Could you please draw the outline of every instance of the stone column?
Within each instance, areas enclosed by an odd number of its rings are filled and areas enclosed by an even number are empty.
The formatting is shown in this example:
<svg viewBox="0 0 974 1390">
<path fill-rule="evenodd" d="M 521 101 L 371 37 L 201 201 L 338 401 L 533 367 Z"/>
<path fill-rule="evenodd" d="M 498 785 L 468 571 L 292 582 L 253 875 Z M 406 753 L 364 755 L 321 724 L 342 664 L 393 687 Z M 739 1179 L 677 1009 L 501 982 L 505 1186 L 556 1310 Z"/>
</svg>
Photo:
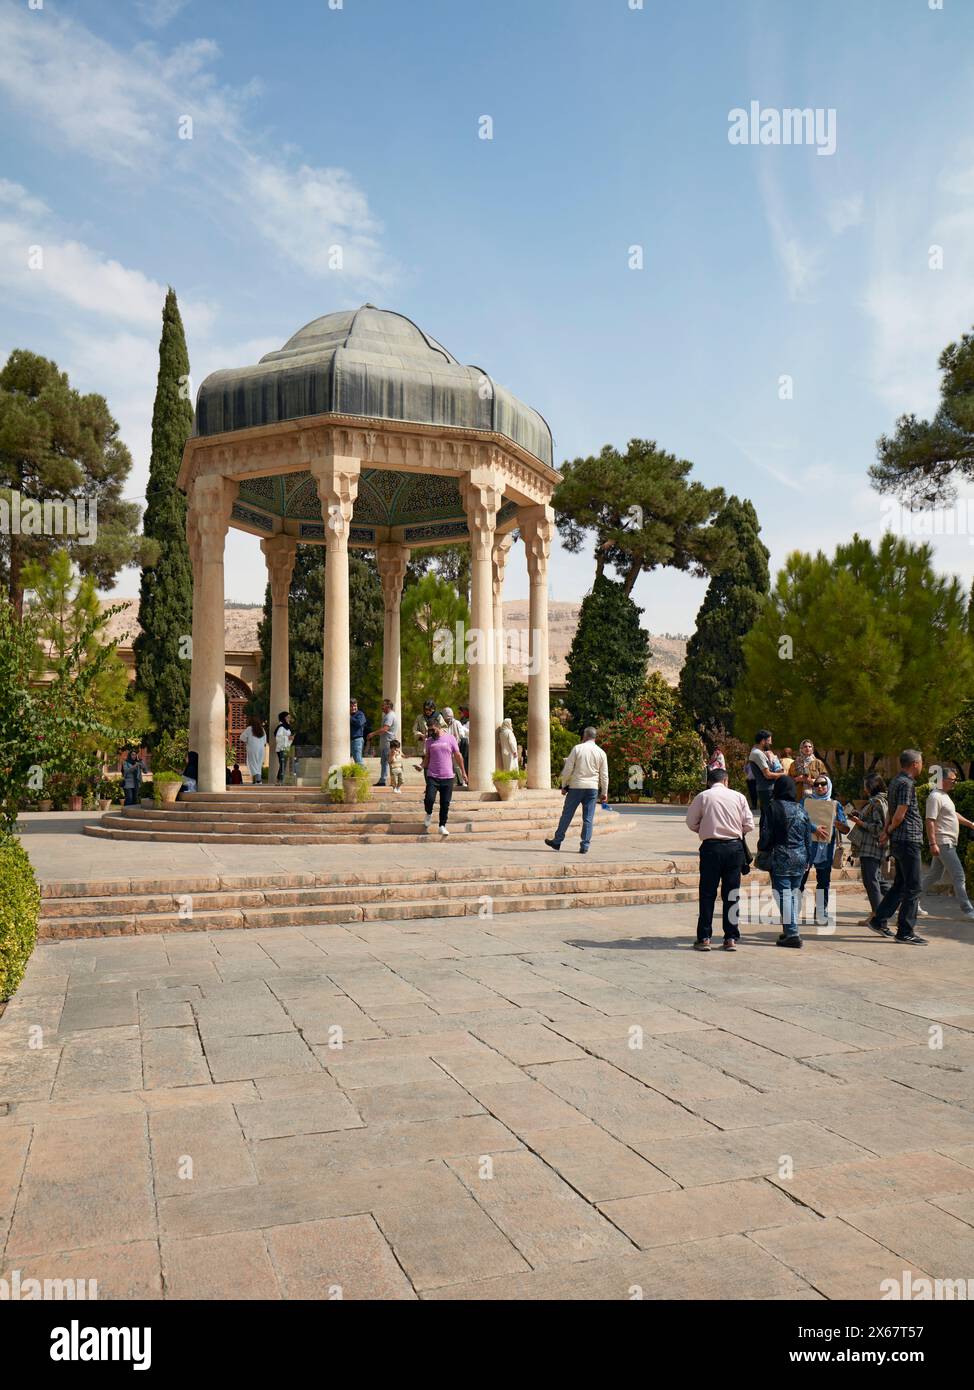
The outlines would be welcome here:
<svg viewBox="0 0 974 1390">
<path fill-rule="evenodd" d="M 510 532 L 496 538 L 492 550 L 492 579 L 494 646 L 494 712 L 495 730 L 500 728 L 504 717 L 504 642 L 503 587 L 506 564 L 514 538 Z M 500 768 L 499 737 L 495 743 L 495 764 Z"/>
<path fill-rule="evenodd" d="M 349 713 L 350 692 L 348 539 L 360 470 L 359 459 L 333 455 L 311 463 L 310 470 L 315 479 L 322 509 L 326 541 L 326 564 L 323 643 L 322 776 L 326 782 L 332 768 L 348 762 L 350 758 Z"/>
<path fill-rule="evenodd" d="M 261 548 L 266 560 L 272 603 L 271 626 L 270 691 L 270 708 L 268 712 L 268 738 L 277 721 L 278 714 L 289 708 L 289 591 L 296 555 L 296 540 L 291 536 L 281 533 L 261 541 Z"/>
<path fill-rule="evenodd" d="M 193 653 L 199 640 L 197 614 L 196 593 L 202 581 L 201 574 L 201 552 L 199 532 L 194 511 L 187 505 L 186 520 L 186 530 L 193 580 L 192 627 L 190 650 L 190 693 L 188 743 L 188 750 L 199 752 L 200 712 L 200 694 L 197 668 L 192 659 Z"/>
<path fill-rule="evenodd" d="M 493 550 L 497 512 L 503 498 L 503 488 L 496 470 L 488 466 L 478 466 L 460 481 L 469 530 L 471 553 L 471 616 L 473 635 L 470 653 L 470 737 L 469 769 L 471 789 L 483 791 L 491 790 L 496 758 L 493 613 Z"/>
<path fill-rule="evenodd" d="M 382 697 L 391 700 L 399 722 L 399 738 L 403 744 L 404 715 L 402 707 L 400 610 L 403 584 L 410 553 L 409 549 L 397 543 L 382 543 L 377 548 L 377 563 L 382 586 L 384 606 L 383 664 L 383 682 Z"/>
<path fill-rule="evenodd" d="M 554 513 L 550 506 L 538 505 L 519 509 L 519 530 L 525 545 L 530 589 L 529 612 L 528 743 L 528 787 L 549 790 L 551 786 L 549 666 L 548 645 L 548 562 L 554 527 Z"/>
<path fill-rule="evenodd" d="M 218 475 L 202 475 L 192 482 L 188 497 L 189 535 L 195 534 L 197 559 L 195 566 L 193 602 L 193 652 L 191 724 L 195 722 L 199 765 L 198 789 L 204 792 L 224 792 L 226 783 L 225 629 L 224 624 L 224 543 L 238 483 Z"/>
</svg>

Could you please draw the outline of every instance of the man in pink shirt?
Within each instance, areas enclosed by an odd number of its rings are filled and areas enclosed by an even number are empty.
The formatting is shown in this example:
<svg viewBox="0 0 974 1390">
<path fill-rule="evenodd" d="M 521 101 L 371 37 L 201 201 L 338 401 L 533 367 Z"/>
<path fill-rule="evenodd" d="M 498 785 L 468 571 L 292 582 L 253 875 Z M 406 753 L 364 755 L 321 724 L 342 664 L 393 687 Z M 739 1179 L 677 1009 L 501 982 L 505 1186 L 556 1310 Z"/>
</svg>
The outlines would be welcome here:
<svg viewBox="0 0 974 1390">
<path fill-rule="evenodd" d="M 745 796 L 729 788 L 726 770 L 715 769 L 708 772 L 708 788 L 695 797 L 688 810 L 685 823 L 700 836 L 700 857 L 699 910 L 695 949 L 709 952 L 711 945 L 713 914 L 719 885 L 721 891 L 724 950 L 733 951 L 740 936 L 736 912 L 746 851 L 745 835 L 754 829 L 753 817 Z"/>
</svg>

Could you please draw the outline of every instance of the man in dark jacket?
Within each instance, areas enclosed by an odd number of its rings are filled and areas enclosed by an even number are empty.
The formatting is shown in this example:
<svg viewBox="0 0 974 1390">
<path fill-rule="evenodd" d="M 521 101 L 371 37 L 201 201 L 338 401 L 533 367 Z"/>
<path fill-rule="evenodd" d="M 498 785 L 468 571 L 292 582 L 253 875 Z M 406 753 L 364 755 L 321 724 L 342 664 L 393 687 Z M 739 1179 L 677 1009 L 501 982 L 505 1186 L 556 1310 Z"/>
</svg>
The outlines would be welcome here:
<svg viewBox="0 0 974 1390">
<path fill-rule="evenodd" d="M 365 741 L 370 731 L 370 725 L 364 711 L 360 710 L 357 700 L 353 698 L 350 702 L 350 736 L 351 756 L 354 762 L 364 766 L 363 753 Z"/>
</svg>

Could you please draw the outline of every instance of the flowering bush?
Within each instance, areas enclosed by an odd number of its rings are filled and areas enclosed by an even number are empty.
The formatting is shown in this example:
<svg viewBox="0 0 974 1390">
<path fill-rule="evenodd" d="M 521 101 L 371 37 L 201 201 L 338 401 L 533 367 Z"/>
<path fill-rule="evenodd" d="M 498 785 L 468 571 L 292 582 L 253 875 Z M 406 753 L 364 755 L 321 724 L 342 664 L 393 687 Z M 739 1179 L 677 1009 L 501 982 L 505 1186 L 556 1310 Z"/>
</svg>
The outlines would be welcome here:
<svg viewBox="0 0 974 1390">
<path fill-rule="evenodd" d="M 598 743 L 605 749 L 609 762 L 610 786 L 618 792 L 641 791 L 645 783 L 651 779 L 653 760 L 669 733 L 669 721 L 656 710 L 648 698 L 644 696 L 639 698 L 629 707 L 622 709 L 617 717 L 601 727 L 598 734 Z"/>
</svg>

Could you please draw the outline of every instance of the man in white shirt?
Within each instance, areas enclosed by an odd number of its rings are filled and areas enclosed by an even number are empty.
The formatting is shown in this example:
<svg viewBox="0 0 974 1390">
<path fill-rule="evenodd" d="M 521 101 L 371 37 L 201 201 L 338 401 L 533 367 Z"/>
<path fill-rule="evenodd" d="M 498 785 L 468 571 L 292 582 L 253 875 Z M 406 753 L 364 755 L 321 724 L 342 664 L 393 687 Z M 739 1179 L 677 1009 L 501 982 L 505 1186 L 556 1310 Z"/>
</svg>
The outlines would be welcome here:
<svg viewBox="0 0 974 1390">
<path fill-rule="evenodd" d="M 368 732 L 367 741 L 371 741 L 378 732 L 379 740 L 380 764 L 380 778 L 376 785 L 385 786 L 387 781 L 389 764 L 389 749 L 391 741 L 399 736 L 399 723 L 398 716 L 394 710 L 392 702 L 387 698 L 382 701 L 382 716 L 379 730 Z"/>
<path fill-rule="evenodd" d="M 565 803 L 554 837 L 544 841 L 551 849 L 559 850 L 577 809 L 580 805 L 583 811 L 580 853 L 587 854 L 591 841 L 597 800 L 605 801 L 608 794 L 608 762 L 606 754 L 596 743 L 596 728 L 590 727 L 584 730 L 582 741 L 573 748 L 564 763 L 560 780 Z"/>
<path fill-rule="evenodd" d="M 964 867 L 957 849 L 960 824 L 974 830 L 974 823 L 959 814 L 950 795 L 957 780 L 956 770 L 945 766 L 942 770 L 942 789 L 930 791 L 927 798 L 924 813 L 928 842 L 932 857 L 930 870 L 922 881 L 922 892 L 927 894 L 946 872 L 954 888 L 954 894 L 965 918 L 974 920 L 974 907 L 967 893 Z"/>
<path fill-rule="evenodd" d="M 754 829 L 754 819 L 745 797 L 729 787 L 726 770 L 716 769 L 708 772 L 708 787 L 694 798 L 686 817 L 687 826 L 700 836 L 699 867 L 700 875 L 698 921 L 694 949 L 710 951 L 713 917 L 718 885 L 721 891 L 724 950 L 735 950 L 740 933 L 737 919 L 742 869 L 745 863 L 746 835 Z"/>
</svg>

